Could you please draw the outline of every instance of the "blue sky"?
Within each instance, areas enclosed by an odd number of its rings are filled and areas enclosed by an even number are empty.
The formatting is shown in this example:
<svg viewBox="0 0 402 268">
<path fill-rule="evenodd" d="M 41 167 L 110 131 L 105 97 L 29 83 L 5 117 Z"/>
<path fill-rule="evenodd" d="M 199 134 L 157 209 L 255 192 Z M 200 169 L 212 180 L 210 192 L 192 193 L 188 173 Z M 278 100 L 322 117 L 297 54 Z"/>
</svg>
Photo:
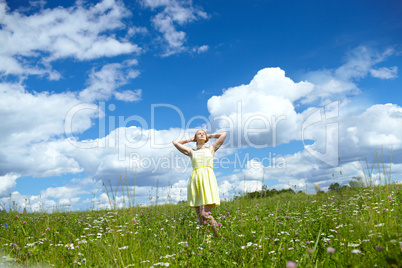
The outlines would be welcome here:
<svg viewBox="0 0 402 268">
<path fill-rule="evenodd" d="M 361 162 L 368 161 L 370 168 L 377 154 L 388 171 L 392 152 L 392 180 L 401 180 L 402 168 L 401 46 L 402 26 L 400 1 L 214 1 L 147 0 L 135 1 L 4 1 L 0 2 L 0 159 L 0 203 L 7 209 L 11 198 L 23 208 L 29 199 L 28 208 L 34 210 L 106 208 L 110 206 L 102 182 L 117 188 L 117 204 L 123 206 L 120 177 L 131 193 L 136 193 L 136 204 L 154 204 L 158 187 L 158 202 L 176 202 L 185 199 L 187 180 L 191 173 L 191 164 L 171 144 L 172 140 L 190 136 L 200 127 L 210 132 L 227 131 L 228 137 L 216 156 L 215 169 L 222 198 L 230 198 L 240 192 L 260 190 L 263 182 L 270 188 L 282 189 L 292 186 L 299 190 L 314 191 L 314 182 L 324 189 L 333 183 L 347 184 L 353 176 L 363 176 Z M 374 183 L 381 183 L 377 167 L 372 176 Z"/>
</svg>

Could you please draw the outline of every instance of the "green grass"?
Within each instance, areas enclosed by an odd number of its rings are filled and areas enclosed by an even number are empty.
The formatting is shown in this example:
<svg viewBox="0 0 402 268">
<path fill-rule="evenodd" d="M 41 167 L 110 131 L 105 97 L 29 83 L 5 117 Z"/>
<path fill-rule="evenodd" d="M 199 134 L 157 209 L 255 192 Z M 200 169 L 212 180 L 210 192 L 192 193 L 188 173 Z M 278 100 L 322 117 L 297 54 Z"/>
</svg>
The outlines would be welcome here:
<svg viewBox="0 0 402 268">
<path fill-rule="evenodd" d="M 269 198 L 257 199 L 242 198 L 228 202 L 223 202 L 221 206 L 213 209 L 213 217 L 222 225 L 218 228 L 223 237 L 214 237 L 208 225 L 197 229 L 197 219 L 194 211 L 183 204 L 131 208 L 106 211 L 39 213 L 23 213 L 12 212 L 0 214 L 0 240 L 2 249 L 0 263 L 21 266 L 87 267 L 155 267 L 159 266 L 184 267 L 285 267 L 290 260 L 300 267 L 402 267 L 401 205 L 402 195 L 397 189 L 397 185 L 388 184 L 383 186 L 347 190 L 339 193 L 322 193 L 317 195 L 297 194 L 284 194 Z"/>
</svg>

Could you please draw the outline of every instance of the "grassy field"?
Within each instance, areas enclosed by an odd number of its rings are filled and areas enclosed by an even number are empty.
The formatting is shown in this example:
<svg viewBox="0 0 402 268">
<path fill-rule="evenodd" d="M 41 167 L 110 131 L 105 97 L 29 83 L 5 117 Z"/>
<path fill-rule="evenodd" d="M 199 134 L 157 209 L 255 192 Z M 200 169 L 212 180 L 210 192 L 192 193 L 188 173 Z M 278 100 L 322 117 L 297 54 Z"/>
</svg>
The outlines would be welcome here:
<svg viewBox="0 0 402 268">
<path fill-rule="evenodd" d="M 220 237 L 214 237 L 208 224 L 198 227 L 195 212 L 184 204 L 137 207 L 108 211 L 66 212 L 46 213 L 22 213 L 17 211 L 0 214 L 1 265 L 53 267 L 156 267 L 160 266 L 179 267 L 402 267 L 402 213 L 401 206 L 402 196 L 396 184 L 375 187 L 352 189 L 336 193 L 321 193 L 316 195 L 298 194 L 284 194 L 268 198 L 252 199 L 244 198 L 222 203 L 220 207 L 214 208 L 212 214 L 219 224 Z"/>
</svg>

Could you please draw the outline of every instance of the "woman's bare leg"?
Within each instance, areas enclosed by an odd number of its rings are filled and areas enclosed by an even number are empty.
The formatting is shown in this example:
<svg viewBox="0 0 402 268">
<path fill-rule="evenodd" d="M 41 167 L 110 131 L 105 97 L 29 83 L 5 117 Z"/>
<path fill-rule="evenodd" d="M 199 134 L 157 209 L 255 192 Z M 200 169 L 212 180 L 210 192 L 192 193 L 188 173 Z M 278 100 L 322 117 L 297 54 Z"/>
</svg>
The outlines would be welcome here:
<svg viewBox="0 0 402 268">
<path fill-rule="evenodd" d="M 203 223 L 203 219 L 201 215 L 201 211 L 200 207 L 195 207 L 196 212 L 199 224 L 200 225 L 204 224 Z"/>
<path fill-rule="evenodd" d="M 217 222 L 216 222 L 211 214 L 212 206 L 210 205 L 204 205 L 206 206 L 201 206 L 200 209 L 201 215 L 204 220 L 208 221 L 213 231 L 215 236 L 219 236 L 219 235 L 217 227 Z"/>
</svg>

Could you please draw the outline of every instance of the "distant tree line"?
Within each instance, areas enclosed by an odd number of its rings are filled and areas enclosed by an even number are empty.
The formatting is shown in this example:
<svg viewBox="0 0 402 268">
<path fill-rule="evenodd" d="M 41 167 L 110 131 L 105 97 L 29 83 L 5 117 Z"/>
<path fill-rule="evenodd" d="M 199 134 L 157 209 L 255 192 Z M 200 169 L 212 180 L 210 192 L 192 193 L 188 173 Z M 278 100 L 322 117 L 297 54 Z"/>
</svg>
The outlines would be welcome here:
<svg viewBox="0 0 402 268">
<path fill-rule="evenodd" d="M 353 180 L 349 181 L 349 184 L 345 185 L 339 185 L 339 183 L 333 183 L 329 186 L 328 191 L 331 192 L 338 192 L 343 191 L 349 188 L 357 188 L 365 186 L 363 182 L 361 177 L 353 177 Z"/>
<path fill-rule="evenodd" d="M 331 192 L 338 192 L 346 190 L 348 188 L 350 188 L 346 185 L 339 185 L 339 183 L 333 183 L 329 186 L 328 191 Z"/>
<path fill-rule="evenodd" d="M 296 194 L 295 191 L 289 188 L 290 189 L 282 189 L 278 191 L 279 190 L 273 189 L 269 190 L 265 184 L 262 189 L 262 190 L 259 191 L 249 192 L 244 195 L 245 198 L 252 198 L 250 199 L 258 198 L 262 198 L 271 197 L 282 194 L 287 193 L 292 194 Z M 241 198 L 241 196 L 235 196 L 234 198 L 235 200 Z M 300 193 L 304 193 L 301 191 L 299 191 L 298 194 Z"/>
</svg>

